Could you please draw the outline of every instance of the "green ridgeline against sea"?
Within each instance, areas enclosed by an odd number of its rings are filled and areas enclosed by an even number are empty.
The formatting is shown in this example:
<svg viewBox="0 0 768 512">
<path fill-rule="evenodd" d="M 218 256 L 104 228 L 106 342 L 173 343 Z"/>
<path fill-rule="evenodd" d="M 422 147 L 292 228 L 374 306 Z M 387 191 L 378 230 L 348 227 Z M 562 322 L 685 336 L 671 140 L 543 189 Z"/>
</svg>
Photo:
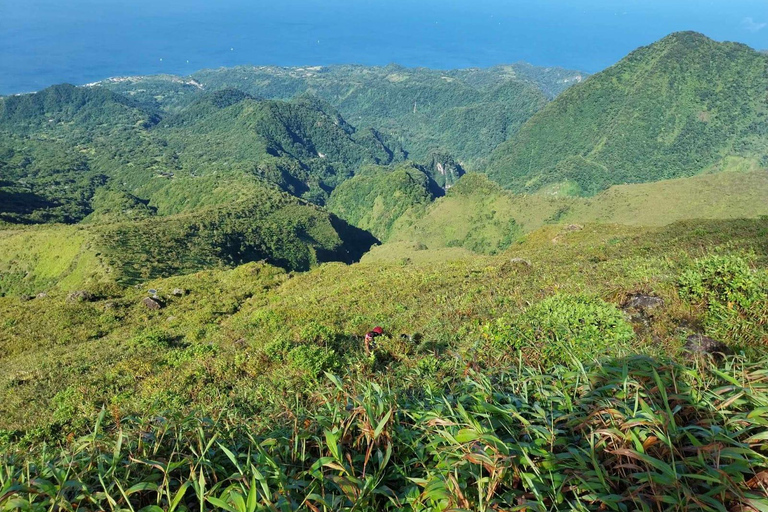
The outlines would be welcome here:
<svg viewBox="0 0 768 512">
<path fill-rule="evenodd" d="M 0 98 L 0 510 L 263 511 L 604 510 L 768 511 L 768 359 L 768 156 L 766 56 L 740 44 L 715 42 L 697 33 L 677 33 L 638 51 L 596 75 L 522 65 L 450 71 L 388 67 L 236 68 L 205 71 L 191 77 L 134 77 L 77 87 L 61 84 L 34 94 Z"/>
</svg>

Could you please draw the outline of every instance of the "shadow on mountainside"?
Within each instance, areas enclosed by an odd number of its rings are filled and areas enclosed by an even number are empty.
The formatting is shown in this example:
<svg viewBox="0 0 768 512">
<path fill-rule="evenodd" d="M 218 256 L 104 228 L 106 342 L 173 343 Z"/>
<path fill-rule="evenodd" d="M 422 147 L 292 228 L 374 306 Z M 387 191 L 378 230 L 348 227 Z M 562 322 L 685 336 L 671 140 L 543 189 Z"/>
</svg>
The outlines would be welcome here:
<svg viewBox="0 0 768 512">
<path fill-rule="evenodd" d="M 23 215 L 29 215 L 38 210 L 44 210 L 60 206 L 60 204 L 28 191 L 23 191 L 11 190 L 0 188 L 0 220 L 4 220 L 10 222 L 23 222 L 16 216 Z M 6 187 L 10 188 L 11 183 L 0 181 L 0 187 Z"/>
<path fill-rule="evenodd" d="M 357 262 L 374 246 L 382 243 L 374 235 L 367 231 L 356 227 L 348 223 L 335 215 L 330 215 L 331 226 L 336 230 L 342 242 L 342 246 L 335 250 L 317 249 L 317 256 L 318 262 L 339 261 L 349 264 Z"/>
</svg>

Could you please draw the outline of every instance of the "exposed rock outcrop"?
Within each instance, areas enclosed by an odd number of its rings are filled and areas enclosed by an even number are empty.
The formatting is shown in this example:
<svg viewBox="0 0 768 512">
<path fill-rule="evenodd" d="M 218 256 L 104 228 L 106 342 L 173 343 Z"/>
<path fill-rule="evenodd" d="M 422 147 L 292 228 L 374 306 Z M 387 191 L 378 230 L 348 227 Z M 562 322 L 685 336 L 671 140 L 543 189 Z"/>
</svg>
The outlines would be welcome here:
<svg viewBox="0 0 768 512">
<path fill-rule="evenodd" d="M 147 309 L 152 310 L 160 310 L 162 307 L 162 305 L 158 299 L 151 298 L 149 297 L 145 297 L 142 301 L 142 303 Z"/>
</svg>

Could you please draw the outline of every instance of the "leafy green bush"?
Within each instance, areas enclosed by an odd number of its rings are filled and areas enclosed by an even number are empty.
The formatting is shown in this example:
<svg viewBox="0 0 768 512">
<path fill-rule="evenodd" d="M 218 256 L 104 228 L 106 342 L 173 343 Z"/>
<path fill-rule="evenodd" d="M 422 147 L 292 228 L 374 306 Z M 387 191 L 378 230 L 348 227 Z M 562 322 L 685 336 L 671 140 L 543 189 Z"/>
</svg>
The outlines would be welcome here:
<svg viewBox="0 0 768 512">
<path fill-rule="evenodd" d="M 678 281 L 680 295 L 687 301 L 704 305 L 706 309 L 704 324 L 708 333 L 739 344 L 759 341 L 767 335 L 768 305 L 768 291 L 765 274 L 751 269 L 747 259 L 738 255 L 715 255 L 699 259 L 683 271 Z"/>
<path fill-rule="evenodd" d="M 327 326 L 315 321 L 309 321 L 301 330 L 300 337 L 303 341 L 310 342 L 332 342 L 335 338 L 335 334 L 333 330 Z"/>
<path fill-rule="evenodd" d="M 131 346 L 139 348 L 171 348 L 174 344 L 174 338 L 164 330 L 156 328 L 152 328 L 138 332 L 129 342 Z"/>
<path fill-rule="evenodd" d="M 306 344 L 302 344 L 292 348 L 288 354 L 288 359 L 294 368 L 302 370 L 312 377 L 316 377 L 325 371 L 330 370 L 338 366 L 339 362 L 336 352 L 331 349 L 326 349 L 318 346 Z"/>
<path fill-rule="evenodd" d="M 731 304 L 747 310 L 763 297 L 760 283 L 744 258 L 736 255 L 716 255 L 694 261 L 693 265 L 682 273 L 679 282 L 682 297 L 692 302 L 702 302 L 708 305 L 719 304 Z"/>
<path fill-rule="evenodd" d="M 291 342 L 284 338 L 279 338 L 267 344 L 264 348 L 264 352 L 269 360 L 273 362 L 283 362 L 286 356 L 293 346 Z"/>
<path fill-rule="evenodd" d="M 549 297 L 528 309 L 513 322 L 510 331 L 510 336 L 506 341 L 510 346 L 535 352 L 544 366 L 556 364 L 570 364 L 573 360 L 590 361 L 604 355 L 619 353 L 634 337 L 634 331 L 620 310 L 598 298 L 562 294 Z"/>
</svg>

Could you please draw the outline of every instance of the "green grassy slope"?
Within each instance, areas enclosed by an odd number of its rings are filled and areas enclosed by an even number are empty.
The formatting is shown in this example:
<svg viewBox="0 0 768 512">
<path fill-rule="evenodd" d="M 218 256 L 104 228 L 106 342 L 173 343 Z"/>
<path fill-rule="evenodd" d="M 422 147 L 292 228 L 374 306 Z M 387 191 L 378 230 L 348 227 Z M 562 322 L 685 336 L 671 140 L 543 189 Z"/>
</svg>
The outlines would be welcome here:
<svg viewBox="0 0 768 512">
<path fill-rule="evenodd" d="M 528 122 L 514 138 L 497 149 L 487 165 L 489 175 L 504 186 L 520 192 L 530 192 L 550 186 L 574 195 L 592 195 L 614 184 L 645 182 L 695 175 L 729 156 L 741 156 L 766 165 L 768 150 L 766 135 L 768 108 L 765 93 L 768 82 L 768 58 L 741 44 L 715 42 L 700 34 L 686 32 L 673 34 L 652 45 L 636 50 L 617 64 L 565 92 Z"/>
<path fill-rule="evenodd" d="M 0 229 L 0 295 L 36 294 L 52 287 L 59 283 L 65 286 L 79 287 L 105 277 L 105 269 L 99 265 L 94 252 L 89 250 L 89 235 L 88 230 L 73 226 L 41 226 L 25 229 Z"/>
<path fill-rule="evenodd" d="M 514 193 L 484 174 L 467 173 L 441 148 L 444 143 L 473 154 L 486 152 L 523 122 L 519 115 L 575 78 L 566 72 L 522 66 L 441 72 L 400 68 L 240 68 L 200 74 L 199 80 L 161 77 L 112 81 L 130 97 L 99 89 L 56 88 L 0 102 L 0 510 L 260 511 L 369 512 L 388 510 L 762 511 L 768 501 L 768 173 L 765 168 L 765 88 L 757 95 L 765 60 L 744 47 L 685 33 L 672 35 L 560 96 L 582 99 L 578 107 L 557 101 L 521 129 L 523 140 L 551 121 L 551 112 L 581 110 L 592 117 L 552 125 L 538 162 L 555 161 L 545 175 L 506 174 L 508 185 L 537 194 Z M 423 144 L 426 166 L 404 163 L 397 144 L 377 130 L 358 130 L 345 121 L 332 104 L 402 124 L 397 136 Z M 294 97 L 290 102 L 262 100 L 227 86 L 226 79 Z M 608 158 L 622 171 L 608 177 L 598 171 Z M 592 143 L 606 120 L 622 124 Z M 577 158 L 557 160 L 556 153 L 579 146 Z M 363 335 L 378 324 L 384 333 L 371 342 Z M 208 78 L 222 89 L 203 93 Z"/>
<path fill-rule="evenodd" d="M 417 242 L 431 249 L 443 247 L 460 247 L 480 253 L 495 253 L 506 248 L 524 232 L 520 224 L 519 210 L 504 202 L 512 196 L 482 175 L 470 174 L 465 176 L 441 198 L 425 209 L 402 217 L 395 224 L 390 241 L 395 242 Z M 543 209 L 539 209 L 533 215 L 547 215 Z"/>
<path fill-rule="evenodd" d="M 768 215 L 768 170 L 723 172 L 651 183 L 614 186 L 591 198 L 575 198 L 543 194 L 516 194 L 504 189 L 481 174 L 467 174 L 448 193 L 414 215 L 403 215 L 394 224 L 388 245 L 374 249 L 367 259 L 393 259 L 422 257 L 417 250 L 422 244 L 432 249 L 458 247 L 481 253 L 497 252 L 525 233 L 553 223 L 611 223 L 635 226 L 663 226 L 680 220 L 750 218 Z"/>
<path fill-rule="evenodd" d="M 26 465 L 20 449 L 9 452 L 0 482 L 8 484 L 0 505 L 40 511 L 54 504 L 73 508 L 148 507 L 197 510 L 283 510 L 386 511 L 482 510 L 486 506 L 507 510 L 519 505 L 534 509 L 543 502 L 564 502 L 581 510 L 644 510 L 664 501 L 666 510 L 704 511 L 737 509 L 760 510 L 767 496 L 762 483 L 766 444 L 760 424 L 767 418 L 762 405 L 768 393 L 764 380 L 765 359 L 747 362 L 740 359 L 679 363 L 643 357 L 616 359 L 575 372 L 561 367 L 549 373 L 515 365 L 487 375 L 470 368 L 465 378 L 445 385 L 446 397 L 401 395 L 373 384 L 353 386 L 347 381 L 334 380 L 339 386 L 315 395 L 328 405 L 310 417 L 302 412 L 292 424 L 267 431 L 230 417 L 208 420 L 195 417 L 117 418 L 103 414 L 92 432 L 58 449 L 39 450 L 39 464 Z M 66 468 L 66 485 L 46 479 L 57 468 Z M 681 474 L 672 479 L 670 467 Z"/>
<path fill-rule="evenodd" d="M 630 225 L 658 226 L 685 219 L 708 219 L 751 218 L 768 215 L 768 205 L 765 199 L 768 195 L 768 169 L 744 172 L 727 172 L 677 179 L 660 181 L 655 183 L 614 186 L 587 201 L 578 203 L 562 218 L 576 222 L 612 222 Z"/>
<path fill-rule="evenodd" d="M 688 333 L 705 332 L 737 348 L 759 347 L 768 340 L 766 293 L 767 227 L 764 219 L 681 223 L 654 229 L 591 225 L 577 232 L 555 225 L 533 233 L 500 256 L 467 258 L 451 262 L 327 264 L 306 273 L 292 275 L 268 265 L 251 263 L 233 270 L 218 270 L 149 281 L 140 287 L 110 288 L 92 302 L 66 302 L 66 292 L 54 290 L 46 297 L 24 302 L 15 297 L 0 298 L 0 370 L 0 428 L 25 431 L 29 428 L 78 429 L 104 404 L 122 416 L 151 409 L 181 411 L 200 410 L 213 414 L 222 407 L 243 418 L 282 414 L 297 398 L 309 406 L 323 370 L 338 371 L 355 380 L 385 382 L 400 390 L 419 390 L 461 373 L 467 361 L 491 365 L 517 360 L 519 348 L 525 361 L 550 361 L 553 340 L 522 336 L 525 326 L 543 319 L 595 318 L 597 334 L 581 333 L 567 349 L 583 360 L 626 353 L 677 354 Z M 724 317 L 719 294 L 698 298 L 683 294 L 682 276 L 706 278 L 713 264 L 741 287 L 727 295 L 705 279 L 704 291 L 710 286 L 734 303 Z M 616 310 L 637 290 L 660 296 L 665 302 L 648 323 L 631 324 Z M 364 353 L 359 336 L 374 325 L 382 325 L 388 335 L 380 340 L 381 353 L 371 359 Z M 151 312 L 140 302 L 150 288 L 158 289 L 164 308 Z M 565 329 L 565 340 L 582 328 L 542 324 L 543 329 Z M 616 343 L 603 343 L 603 336 L 615 336 Z M 180 297 L 171 294 L 176 287 L 185 291 Z M 543 306 L 556 310 L 541 317 Z M 525 258 L 531 266 L 510 258 Z"/>
</svg>

